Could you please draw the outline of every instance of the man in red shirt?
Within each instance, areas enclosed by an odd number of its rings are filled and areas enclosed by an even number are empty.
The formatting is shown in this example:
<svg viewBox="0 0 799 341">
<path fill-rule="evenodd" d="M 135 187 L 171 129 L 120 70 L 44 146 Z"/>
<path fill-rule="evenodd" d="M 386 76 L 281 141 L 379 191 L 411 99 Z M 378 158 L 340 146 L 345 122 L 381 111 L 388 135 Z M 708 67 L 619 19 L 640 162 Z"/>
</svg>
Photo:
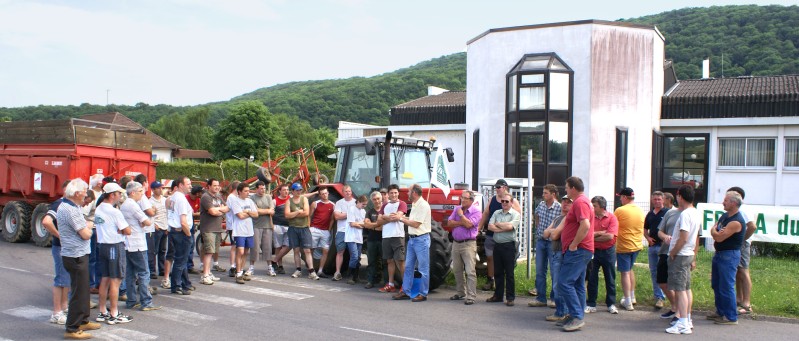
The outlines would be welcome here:
<svg viewBox="0 0 799 341">
<path fill-rule="evenodd" d="M 201 272 L 194 267 L 193 258 L 195 250 L 195 246 L 196 240 L 195 235 L 200 216 L 201 199 L 204 193 L 202 186 L 193 186 L 189 194 L 186 194 L 186 197 L 193 210 L 191 225 L 191 242 L 189 251 L 189 255 L 187 263 L 188 274 L 200 274 Z"/>
<path fill-rule="evenodd" d="M 594 252 L 593 223 L 594 213 L 588 199 L 584 194 L 584 185 L 582 180 L 578 177 L 573 176 L 566 179 L 566 193 L 573 201 L 573 206 L 565 218 L 563 231 L 561 237 L 563 252 L 563 257 L 560 272 L 560 281 L 558 289 L 570 318 L 557 323 L 562 324 L 564 331 L 575 331 L 581 329 L 584 325 L 584 307 L 586 298 L 585 289 L 585 270 Z"/>
<path fill-rule="evenodd" d="M 605 302 L 609 313 L 614 314 L 618 314 L 618 310 L 615 304 L 615 296 L 616 290 L 615 283 L 616 251 L 615 247 L 618 230 L 618 221 L 615 215 L 607 211 L 607 200 L 601 196 L 596 196 L 591 199 L 595 216 L 593 223 L 594 255 L 591 269 L 588 275 L 588 289 L 587 306 L 584 312 L 589 313 L 596 312 L 597 299 L 598 293 L 598 273 L 601 266 L 604 275 L 606 291 L 606 298 Z"/>
<path fill-rule="evenodd" d="M 330 234 L 329 229 L 332 225 L 333 219 L 332 220 L 335 204 L 329 200 L 329 193 L 328 189 L 323 187 L 318 190 L 319 200 L 314 201 L 311 205 L 310 212 L 311 219 L 310 226 L 310 230 L 312 237 L 312 247 L 315 253 L 321 252 L 320 262 L 318 268 L 317 276 L 321 278 L 327 278 L 323 271 L 327 257 L 330 243 Z"/>
</svg>

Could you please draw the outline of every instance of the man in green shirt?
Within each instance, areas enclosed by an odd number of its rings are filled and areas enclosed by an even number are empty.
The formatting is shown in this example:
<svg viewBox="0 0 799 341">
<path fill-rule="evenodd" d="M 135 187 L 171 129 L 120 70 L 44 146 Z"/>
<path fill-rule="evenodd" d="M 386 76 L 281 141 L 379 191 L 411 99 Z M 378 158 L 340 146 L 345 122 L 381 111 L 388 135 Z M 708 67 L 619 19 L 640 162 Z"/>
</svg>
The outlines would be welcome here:
<svg viewBox="0 0 799 341">
<path fill-rule="evenodd" d="M 486 300 L 488 302 L 502 302 L 504 295 L 506 299 L 505 304 L 513 307 L 515 298 L 515 288 L 514 271 L 516 259 L 516 251 L 515 246 L 516 236 L 516 232 L 519 227 L 521 217 L 520 213 L 512 209 L 513 199 L 510 194 L 506 194 L 499 198 L 503 209 L 494 212 L 489 221 L 488 229 L 494 233 L 493 238 L 495 243 L 494 252 L 494 270 L 496 285 L 494 295 Z"/>
</svg>

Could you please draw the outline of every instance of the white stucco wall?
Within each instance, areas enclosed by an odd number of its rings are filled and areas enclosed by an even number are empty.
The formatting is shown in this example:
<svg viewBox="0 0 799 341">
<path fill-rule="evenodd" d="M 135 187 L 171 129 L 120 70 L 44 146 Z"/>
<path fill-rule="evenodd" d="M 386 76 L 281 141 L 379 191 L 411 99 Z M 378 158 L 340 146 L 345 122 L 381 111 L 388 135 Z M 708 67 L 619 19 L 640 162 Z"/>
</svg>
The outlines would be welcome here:
<svg viewBox="0 0 799 341">
<path fill-rule="evenodd" d="M 152 156 L 153 155 L 157 156 L 155 161 L 160 162 L 172 162 L 172 150 L 170 149 L 159 149 L 153 148 L 152 152 Z"/>
</svg>

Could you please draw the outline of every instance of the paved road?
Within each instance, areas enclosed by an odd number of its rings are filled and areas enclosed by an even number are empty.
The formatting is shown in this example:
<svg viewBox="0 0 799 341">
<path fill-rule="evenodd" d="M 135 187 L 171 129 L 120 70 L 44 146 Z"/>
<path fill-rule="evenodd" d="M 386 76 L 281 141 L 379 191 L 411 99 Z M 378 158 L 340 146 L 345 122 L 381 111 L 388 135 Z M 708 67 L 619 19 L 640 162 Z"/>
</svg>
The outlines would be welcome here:
<svg viewBox="0 0 799 341">
<path fill-rule="evenodd" d="M 621 330 L 630 339 L 655 339 L 680 338 L 663 333 L 667 324 L 652 311 L 623 312 L 619 315 L 611 315 L 604 312 L 588 315 L 586 327 L 576 335 L 562 332 L 543 318 L 553 311 L 547 308 L 530 308 L 526 306 L 527 298 L 518 298 L 516 307 L 485 303 L 489 293 L 481 293 L 477 304 L 470 306 L 448 300 L 454 291 L 444 289 L 431 293 L 427 302 L 391 301 L 387 294 L 328 280 L 313 281 L 306 278 L 293 279 L 286 275 L 267 277 L 261 267 L 253 280 L 244 285 L 236 285 L 230 277 L 222 276 L 222 281 L 212 286 L 203 286 L 195 279 L 197 290 L 190 296 L 175 296 L 163 292 L 155 297 L 155 303 L 165 308 L 150 312 L 124 311 L 135 317 L 130 324 L 106 326 L 94 333 L 96 339 L 141 341 L 146 340 L 175 340 L 189 337 L 200 340 L 223 340 L 232 336 L 239 340 L 260 338 L 298 340 L 342 339 L 355 340 L 446 340 L 541 339 L 555 340 L 588 337 L 599 340 L 616 340 Z M 49 250 L 29 244 L 0 244 L 0 340 L 36 340 L 61 339 L 63 327 L 47 323 L 51 308 L 52 262 Z M 758 340 L 797 340 L 799 325 L 793 324 L 744 320 L 737 326 L 717 326 L 697 317 L 694 338 L 727 340 L 739 339 Z"/>
</svg>

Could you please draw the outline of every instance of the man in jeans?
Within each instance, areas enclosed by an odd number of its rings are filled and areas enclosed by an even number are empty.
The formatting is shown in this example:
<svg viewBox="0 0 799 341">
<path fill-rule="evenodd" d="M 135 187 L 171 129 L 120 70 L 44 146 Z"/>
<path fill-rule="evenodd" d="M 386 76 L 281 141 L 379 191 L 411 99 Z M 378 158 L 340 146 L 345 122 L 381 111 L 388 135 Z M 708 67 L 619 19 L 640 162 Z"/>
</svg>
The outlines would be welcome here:
<svg viewBox="0 0 799 341">
<path fill-rule="evenodd" d="M 465 305 L 469 305 L 473 304 L 476 298 L 476 282 L 477 280 L 475 266 L 476 266 L 476 239 L 482 214 L 478 206 L 474 205 L 475 195 L 473 191 L 464 191 L 461 195 L 461 205 L 454 209 L 447 221 L 446 226 L 452 228 L 452 235 L 454 243 L 452 246 L 452 254 L 453 268 L 455 272 L 456 287 L 457 293 L 450 298 L 452 300 L 460 300 L 465 298 Z M 464 282 L 464 274 L 466 278 Z"/>
<path fill-rule="evenodd" d="M 126 287 L 130 289 L 127 296 L 126 305 L 128 309 L 139 308 L 143 311 L 157 310 L 161 308 L 152 304 L 152 296 L 149 289 L 150 277 L 147 254 L 148 247 L 144 228 L 153 224 L 138 203 L 144 196 L 144 188 L 139 182 L 131 181 L 126 186 L 127 197 L 132 200 L 124 201 L 120 208 L 124 218 L 131 229 L 131 234 L 125 237 L 126 259 Z"/>
<path fill-rule="evenodd" d="M 663 193 L 659 191 L 654 191 L 651 196 L 652 209 L 647 214 L 644 221 L 644 231 L 648 244 L 648 261 L 655 302 L 654 306 L 657 310 L 663 308 L 666 296 L 657 283 L 657 273 L 658 255 L 663 241 L 658 237 L 658 226 L 669 209 L 664 207 L 664 198 Z"/>
<path fill-rule="evenodd" d="M 187 260 L 190 254 L 191 236 L 191 230 L 193 222 L 193 210 L 186 197 L 192 187 L 190 179 L 184 176 L 176 180 L 177 185 L 170 199 L 171 207 L 168 212 L 168 224 L 170 228 L 169 236 L 170 246 L 174 251 L 174 259 L 170 276 L 171 292 L 174 294 L 189 295 L 192 288 L 191 284 L 188 280 Z"/>
<path fill-rule="evenodd" d="M 408 226 L 408 231 L 409 237 L 405 265 L 402 288 L 397 294 L 392 297 L 395 300 L 410 299 L 409 293 L 413 284 L 415 266 L 418 270 L 421 275 L 421 282 L 418 295 L 412 298 L 412 302 L 422 302 L 427 300 L 428 291 L 429 285 L 430 255 L 431 210 L 428 202 L 423 199 L 421 186 L 417 184 L 412 184 L 409 189 L 412 205 L 411 211 L 408 217 L 401 216 L 399 221 Z"/>
<path fill-rule="evenodd" d="M 588 293 L 585 311 L 587 313 L 592 313 L 596 312 L 599 272 L 601 266 L 603 271 L 606 291 L 606 298 L 605 302 L 609 313 L 613 314 L 617 314 L 618 310 L 615 305 L 616 293 L 615 280 L 616 274 L 615 270 L 616 258 L 616 251 L 615 247 L 618 230 L 618 222 L 615 216 L 607 211 L 607 200 L 601 196 L 597 196 L 591 199 L 595 216 L 593 222 L 593 227 L 594 231 L 593 235 L 595 251 L 591 269 L 588 275 L 588 285 L 587 289 Z"/>
<path fill-rule="evenodd" d="M 368 262 L 367 283 L 365 289 L 372 289 L 381 276 L 378 272 L 382 268 L 382 280 L 385 284 L 389 283 L 387 270 L 387 266 L 383 265 L 382 248 L 382 230 L 383 226 L 379 221 L 379 210 L 381 209 L 383 201 L 381 192 L 375 191 L 371 193 L 372 208 L 367 211 L 363 226 L 367 233 L 367 256 Z"/>
<path fill-rule="evenodd" d="M 711 283 L 714 293 L 716 313 L 707 318 L 714 318 L 716 324 L 731 325 L 738 324 L 738 311 L 736 307 L 735 279 L 741 255 L 740 251 L 745 238 L 747 222 L 739 211 L 742 201 L 741 195 L 733 191 L 728 191 L 724 199 L 723 206 L 726 213 L 720 217 L 715 227 L 710 229 L 711 236 L 715 242 L 714 247 L 716 251 L 713 257 Z"/>
<path fill-rule="evenodd" d="M 543 237 L 543 232 L 560 213 L 561 209 L 560 205 L 557 200 L 558 196 L 558 191 L 556 186 L 552 184 L 546 184 L 543 189 L 543 199 L 535 209 L 536 242 L 535 257 L 536 266 L 535 287 L 538 294 L 536 300 L 529 302 L 528 306 L 539 307 L 548 306 L 555 307 L 553 289 L 550 293 L 550 299 L 547 301 L 546 289 L 547 285 L 547 267 L 549 263 L 549 256 L 551 252 L 551 241 Z"/>
<path fill-rule="evenodd" d="M 594 215 L 590 202 L 584 194 L 584 184 L 580 178 L 572 176 L 566 179 L 566 193 L 573 201 L 572 208 L 565 218 L 563 231 L 561 235 L 561 243 L 564 250 L 558 289 L 570 318 L 558 322 L 565 331 L 575 331 L 580 329 L 584 326 L 585 284 L 585 271 L 594 251 L 593 226 L 592 222 Z"/>
<path fill-rule="evenodd" d="M 564 196 L 561 201 L 561 215 L 553 220 L 552 224 L 545 230 L 543 236 L 552 241 L 552 252 L 550 256 L 550 270 L 554 276 L 552 285 L 554 289 L 555 313 L 546 317 L 545 321 L 556 322 L 564 321 L 567 315 L 563 300 L 558 290 L 559 284 L 559 277 L 562 261 L 562 249 L 560 237 L 564 227 L 563 221 L 571 209 L 572 205 L 572 201 L 568 196 Z"/>
</svg>

